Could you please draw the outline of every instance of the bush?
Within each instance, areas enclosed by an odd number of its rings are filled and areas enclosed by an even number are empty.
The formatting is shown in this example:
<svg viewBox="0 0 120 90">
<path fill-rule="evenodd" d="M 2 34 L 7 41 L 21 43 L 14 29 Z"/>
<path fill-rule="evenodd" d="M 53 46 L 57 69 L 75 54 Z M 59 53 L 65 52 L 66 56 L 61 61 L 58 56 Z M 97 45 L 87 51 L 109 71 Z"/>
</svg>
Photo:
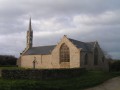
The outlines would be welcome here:
<svg viewBox="0 0 120 90">
<path fill-rule="evenodd" d="M 120 60 L 116 60 L 118 61 L 114 61 L 113 63 L 110 63 L 110 71 L 120 71 Z"/>
<path fill-rule="evenodd" d="M 74 69 L 18 69 L 14 70 L 16 69 L 12 70 L 7 70 L 3 69 L 1 72 L 3 78 L 10 79 L 40 79 L 38 80 L 52 79 L 65 78 L 78 77 L 79 76 L 86 71 L 84 68 L 78 68 Z"/>
<path fill-rule="evenodd" d="M 0 63 L 1 67 L 3 65 L 16 65 L 17 58 L 13 56 L 9 55 L 0 55 Z"/>
</svg>

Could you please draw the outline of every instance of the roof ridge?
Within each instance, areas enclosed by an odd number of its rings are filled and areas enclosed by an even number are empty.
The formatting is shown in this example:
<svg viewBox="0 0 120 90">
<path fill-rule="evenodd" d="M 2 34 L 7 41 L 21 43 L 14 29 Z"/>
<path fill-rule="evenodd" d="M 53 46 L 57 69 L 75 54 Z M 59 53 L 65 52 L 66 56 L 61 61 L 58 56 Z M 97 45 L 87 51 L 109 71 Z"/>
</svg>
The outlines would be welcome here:
<svg viewBox="0 0 120 90">
<path fill-rule="evenodd" d="M 46 47 L 53 46 L 57 46 L 55 45 L 48 45 L 44 46 L 36 46 L 31 48 L 40 47 Z"/>
<path fill-rule="evenodd" d="M 74 39 L 68 38 L 70 41 L 70 39 L 76 41 L 84 43 L 84 42 Z"/>
<path fill-rule="evenodd" d="M 90 42 L 84 42 L 87 43 L 95 43 L 97 41 L 92 41 Z"/>
<path fill-rule="evenodd" d="M 93 41 L 89 42 L 90 41 L 86 42 L 80 41 L 75 39 L 69 38 L 67 39 L 69 39 L 81 42 L 86 43 L 95 43 L 97 41 Z"/>
</svg>

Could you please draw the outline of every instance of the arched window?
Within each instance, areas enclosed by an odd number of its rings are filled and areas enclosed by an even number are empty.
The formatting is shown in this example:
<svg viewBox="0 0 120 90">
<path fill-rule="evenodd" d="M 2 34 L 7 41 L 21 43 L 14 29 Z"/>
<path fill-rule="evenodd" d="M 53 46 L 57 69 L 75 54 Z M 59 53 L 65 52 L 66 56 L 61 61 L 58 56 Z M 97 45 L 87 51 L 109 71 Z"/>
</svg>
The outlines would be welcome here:
<svg viewBox="0 0 120 90">
<path fill-rule="evenodd" d="M 98 65 L 98 49 L 96 47 L 94 50 L 94 65 Z"/>
<path fill-rule="evenodd" d="M 88 63 L 88 54 L 85 54 L 84 65 L 87 65 Z"/>
<path fill-rule="evenodd" d="M 60 50 L 60 63 L 63 62 L 69 62 L 70 60 L 70 53 L 69 48 L 65 43 L 61 45 Z"/>
<path fill-rule="evenodd" d="M 103 55 L 102 60 L 103 64 L 104 63 L 105 57 Z"/>
</svg>

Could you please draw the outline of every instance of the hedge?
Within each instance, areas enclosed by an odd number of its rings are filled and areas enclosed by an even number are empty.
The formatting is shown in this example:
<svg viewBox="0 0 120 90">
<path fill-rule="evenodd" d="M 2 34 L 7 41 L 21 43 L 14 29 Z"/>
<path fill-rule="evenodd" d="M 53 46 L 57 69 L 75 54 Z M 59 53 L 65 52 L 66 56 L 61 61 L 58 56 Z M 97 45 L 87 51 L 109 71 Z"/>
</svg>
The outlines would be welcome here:
<svg viewBox="0 0 120 90">
<path fill-rule="evenodd" d="M 2 70 L 1 69 L 1 74 L 2 78 L 9 79 L 40 79 L 38 80 L 52 79 L 67 78 L 76 77 L 80 76 L 82 73 L 86 72 L 85 68 L 75 68 L 73 69 L 25 69 L 11 70 L 4 70 L 6 69 Z"/>
</svg>

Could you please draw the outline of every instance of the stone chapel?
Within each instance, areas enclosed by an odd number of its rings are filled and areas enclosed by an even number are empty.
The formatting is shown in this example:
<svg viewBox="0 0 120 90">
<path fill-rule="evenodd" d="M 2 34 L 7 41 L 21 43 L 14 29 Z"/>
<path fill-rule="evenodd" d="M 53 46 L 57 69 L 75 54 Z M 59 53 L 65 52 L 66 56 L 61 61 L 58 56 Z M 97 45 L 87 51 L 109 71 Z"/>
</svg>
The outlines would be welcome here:
<svg viewBox="0 0 120 90">
<path fill-rule="evenodd" d="M 28 68 L 46 69 L 51 69 L 68 68 L 79 68 L 94 69 L 103 69 L 103 70 L 108 68 L 108 63 L 106 59 L 105 58 L 104 54 L 97 41 L 93 42 L 84 42 L 77 40 L 76 40 L 69 38 L 65 35 L 63 37 L 59 43 L 55 45 L 51 45 L 45 46 L 34 47 L 32 46 L 33 42 L 33 32 L 31 24 L 31 20 L 30 18 L 29 24 L 29 28 L 27 32 L 27 44 L 25 50 L 20 54 L 20 58 L 18 59 L 17 64 L 19 67 Z"/>
</svg>

